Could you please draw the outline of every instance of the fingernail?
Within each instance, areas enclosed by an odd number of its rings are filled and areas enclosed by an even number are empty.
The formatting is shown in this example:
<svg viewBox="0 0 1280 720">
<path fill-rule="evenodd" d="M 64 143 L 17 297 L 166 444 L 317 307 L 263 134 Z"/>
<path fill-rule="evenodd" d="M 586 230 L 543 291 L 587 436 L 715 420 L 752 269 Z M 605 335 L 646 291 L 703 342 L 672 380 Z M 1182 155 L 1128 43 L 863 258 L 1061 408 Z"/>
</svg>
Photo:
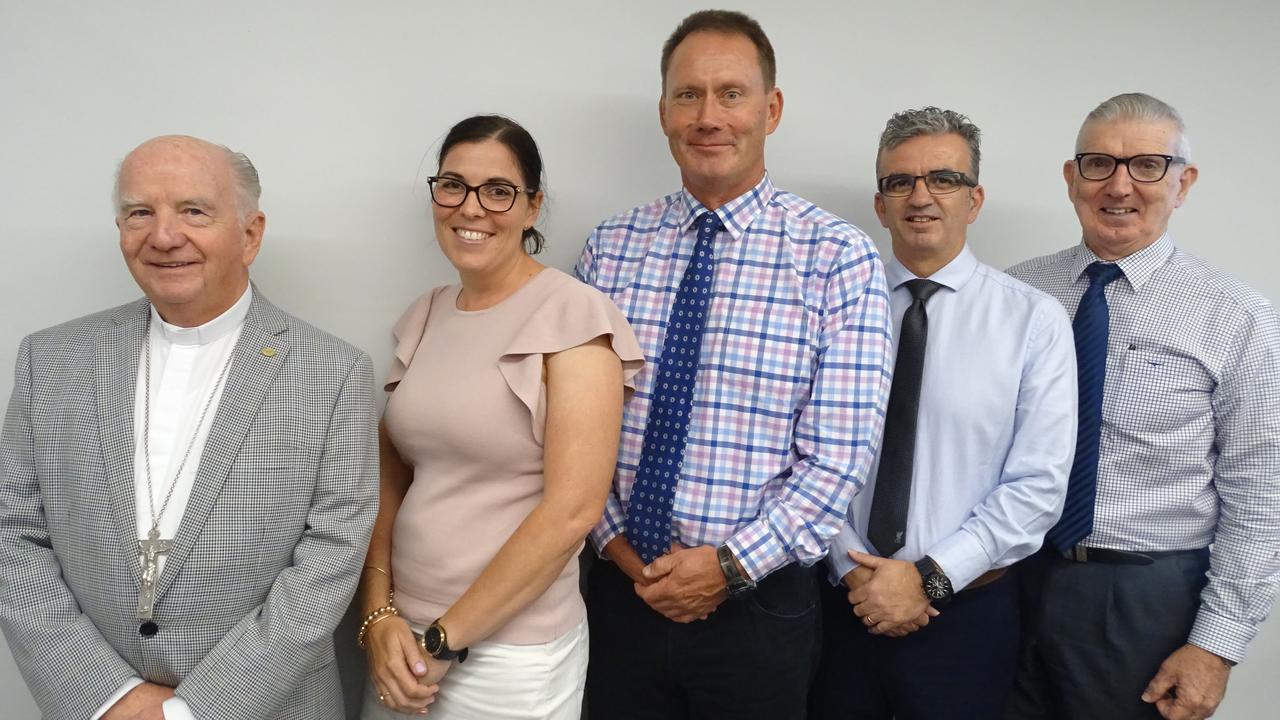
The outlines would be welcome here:
<svg viewBox="0 0 1280 720">
<path fill-rule="evenodd" d="M 424 674 L 426 671 L 426 667 L 424 662 L 418 660 L 414 667 L 416 673 L 420 674 Z"/>
</svg>

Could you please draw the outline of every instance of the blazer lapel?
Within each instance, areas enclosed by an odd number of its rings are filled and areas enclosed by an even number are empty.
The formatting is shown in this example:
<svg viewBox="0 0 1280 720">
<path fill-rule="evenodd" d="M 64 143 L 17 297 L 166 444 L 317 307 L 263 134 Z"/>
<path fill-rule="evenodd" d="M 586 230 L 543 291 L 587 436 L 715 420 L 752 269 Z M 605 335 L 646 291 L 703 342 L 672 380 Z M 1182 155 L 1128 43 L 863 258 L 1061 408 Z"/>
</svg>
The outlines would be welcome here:
<svg viewBox="0 0 1280 720">
<path fill-rule="evenodd" d="M 136 527 L 136 503 L 134 473 L 135 438 L 133 425 L 139 354 L 150 306 L 147 301 L 142 300 L 124 307 L 113 320 L 115 326 L 97 335 L 95 351 L 95 387 L 100 434 L 100 442 L 109 501 L 118 532 L 118 546 L 135 558 L 138 538 Z M 142 580 L 139 562 L 127 563 L 137 584 Z"/>
<path fill-rule="evenodd" d="M 157 601 L 165 593 L 193 548 L 219 495 L 233 463 L 268 391 L 278 374 L 290 347 L 286 315 L 265 299 L 255 287 L 250 308 L 235 348 L 223 391 L 204 446 L 191 495 L 157 586 Z"/>
</svg>

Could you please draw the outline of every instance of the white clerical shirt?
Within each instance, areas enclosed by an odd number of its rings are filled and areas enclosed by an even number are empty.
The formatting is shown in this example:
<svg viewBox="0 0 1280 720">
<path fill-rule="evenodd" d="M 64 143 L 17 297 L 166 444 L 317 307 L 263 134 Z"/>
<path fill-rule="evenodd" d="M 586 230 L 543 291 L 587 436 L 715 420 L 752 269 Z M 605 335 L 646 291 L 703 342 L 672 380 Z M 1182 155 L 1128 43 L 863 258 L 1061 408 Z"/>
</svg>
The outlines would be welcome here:
<svg viewBox="0 0 1280 720">
<path fill-rule="evenodd" d="M 135 455 L 134 460 L 136 537 L 145 538 L 152 527 L 152 512 L 159 513 L 173 484 L 172 496 L 159 522 L 159 537 L 172 540 L 176 535 L 189 501 L 210 427 L 217 412 L 225 382 L 215 386 L 239 338 L 253 296 L 248 287 L 236 303 L 219 316 L 199 326 L 188 328 L 167 324 L 152 306 L 150 326 L 150 370 L 149 449 L 151 496 L 149 501 L 144 448 L 144 420 L 147 416 L 145 385 L 145 354 L 140 353 L 134 412 Z M 195 720 L 186 701 L 174 696 L 163 704 L 165 720 Z M 124 684 L 92 717 L 96 720 L 143 680 L 137 676 Z M 190 452 L 175 485 L 174 477 L 190 443 Z M 196 427 L 207 401 L 210 405 L 201 425 Z M 165 556 L 160 554 L 158 573 L 164 570 Z"/>
</svg>

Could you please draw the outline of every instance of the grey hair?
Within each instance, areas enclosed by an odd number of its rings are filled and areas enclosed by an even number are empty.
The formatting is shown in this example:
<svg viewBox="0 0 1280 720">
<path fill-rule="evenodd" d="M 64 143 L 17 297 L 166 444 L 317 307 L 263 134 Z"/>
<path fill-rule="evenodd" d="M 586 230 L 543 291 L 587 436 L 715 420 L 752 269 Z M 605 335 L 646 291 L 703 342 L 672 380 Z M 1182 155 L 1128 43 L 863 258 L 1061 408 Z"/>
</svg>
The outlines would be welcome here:
<svg viewBox="0 0 1280 720">
<path fill-rule="evenodd" d="M 971 175 L 975 181 L 979 175 L 980 153 L 980 130 L 966 115 L 950 110 L 944 110 L 934 106 L 930 106 L 918 109 L 909 109 L 894 114 L 889 120 L 880 137 L 877 158 L 877 173 L 880 154 L 887 150 L 891 150 L 912 138 L 924 135 L 940 135 L 953 133 L 959 135 L 968 145 L 971 163 Z"/>
<path fill-rule="evenodd" d="M 255 166 L 245 154 L 233 151 L 225 146 L 212 143 L 206 143 L 222 152 L 231 170 L 236 188 L 237 205 L 242 219 L 258 211 L 261 194 L 261 185 L 259 176 Z M 115 173 L 112 198 L 115 211 L 118 213 L 122 208 L 120 188 L 120 177 L 124 162 L 123 159 L 117 166 Z"/>
<path fill-rule="evenodd" d="M 1182 116 L 1174 107 L 1150 95 L 1138 92 L 1119 94 L 1104 101 L 1089 113 L 1082 124 L 1076 140 L 1076 152 L 1082 152 L 1085 131 L 1092 123 L 1131 120 L 1154 122 L 1168 122 L 1174 125 L 1178 133 L 1178 138 L 1175 148 L 1175 153 L 1183 158 L 1190 159 L 1191 148 Z"/>
</svg>

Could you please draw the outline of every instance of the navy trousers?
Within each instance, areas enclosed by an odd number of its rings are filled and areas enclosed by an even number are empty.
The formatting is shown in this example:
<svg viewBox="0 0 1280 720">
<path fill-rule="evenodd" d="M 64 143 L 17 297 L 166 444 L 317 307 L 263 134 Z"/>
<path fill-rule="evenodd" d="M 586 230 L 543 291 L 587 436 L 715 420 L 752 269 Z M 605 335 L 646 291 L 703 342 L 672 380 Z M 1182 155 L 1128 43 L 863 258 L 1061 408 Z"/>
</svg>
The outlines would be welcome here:
<svg viewBox="0 0 1280 720">
<path fill-rule="evenodd" d="M 941 716 L 951 720 L 990 720 L 1000 717 L 1013 681 L 1019 639 L 1019 609 L 1016 583 L 1007 575 L 982 587 L 957 593 L 950 603 L 940 607 L 941 614 L 923 628 L 902 638 L 872 635 L 853 612 L 844 587 L 831 587 L 824 570 L 819 577 L 823 619 L 822 658 L 810 697 L 810 717 L 814 720 L 935 720 Z"/>
<path fill-rule="evenodd" d="M 766 577 L 753 592 L 742 598 L 726 600 L 705 620 L 679 625 L 653 610 L 635 594 L 632 581 L 611 562 L 597 561 L 592 569 L 586 596 L 591 637 L 587 684 L 587 713 L 592 720 L 669 720 L 733 718 L 737 720 L 802 720 L 805 716 L 805 700 L 817 656 L 818 608 L 813 574 L 806 568 L 791 564 Z"/>
<path fill-rule="evenodd" d="M 1203 548 L 1157 558 L 1151 565 L 1125 565 L 1072 562 L 1046 549 L 1019 565 L 1028 633 L 1022 650 L 1016 682 L 1005 716 L 1008 720 L 1136 720 L 1161 718 L 1155 706 L 1143 702 L 1140 696 L 1166 657 L 1185 644 L 1200 605 L 1200 593 L 1207 581 L 1209 550 Z"/>
</svg>

